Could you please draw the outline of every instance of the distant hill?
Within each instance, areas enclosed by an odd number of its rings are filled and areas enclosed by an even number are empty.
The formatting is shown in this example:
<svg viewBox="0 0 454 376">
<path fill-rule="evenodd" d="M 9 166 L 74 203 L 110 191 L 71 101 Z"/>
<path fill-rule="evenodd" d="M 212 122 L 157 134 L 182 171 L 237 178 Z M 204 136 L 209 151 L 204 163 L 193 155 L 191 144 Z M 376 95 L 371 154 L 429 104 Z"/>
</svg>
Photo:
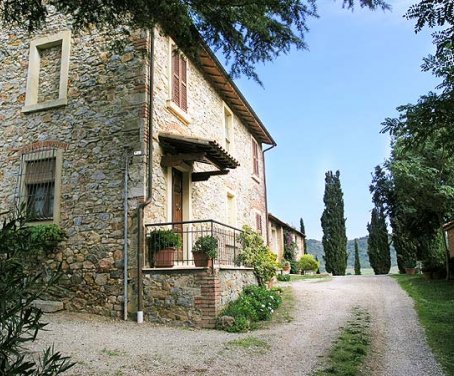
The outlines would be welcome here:
<svg viewBox="0 0 454 376">
<path fill-rule="evenodd" d="M 322 242 L 314 239 L 307 239 L 307 253 L 317 256 L 321 264 L 321 269 L 324 270 L 323 249 Z M 358 238 L 358 245 L 359 249 L 360 263 L 362 268 L 370 268 L 369 258 L 367 252 L 367 241 L 368 237 L 366 236 L 364 237 Z M 354 267 L 354 239 L 352 240 L 348 240 L 347 245 L 348 259 L 347 263 L 349 269 Z M 391 265 L 396 267 L 396 254 L 393 246 L 391 246 Z"/>
</svg>

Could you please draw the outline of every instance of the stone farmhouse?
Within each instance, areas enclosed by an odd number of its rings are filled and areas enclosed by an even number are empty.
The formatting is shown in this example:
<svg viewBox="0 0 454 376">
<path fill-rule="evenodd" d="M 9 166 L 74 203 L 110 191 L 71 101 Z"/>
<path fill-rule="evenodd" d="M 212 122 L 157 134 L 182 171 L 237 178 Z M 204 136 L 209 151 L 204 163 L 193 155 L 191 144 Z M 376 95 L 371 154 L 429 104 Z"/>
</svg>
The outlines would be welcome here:
<svg viewBox="0 0 454 376">
<path fill-rule="evenodd" d="M 298 260 L 306 253 L 304 246 L 304 242 L 305 234 L 304 234 L 288 224 L 284 222 L 272 214 L 268 212 L 269 238 L 269 244 L 272 251 L 276 254 L 279 261 L 284 260 L 284 250 L 286 242 L 289 243 L 293 243 L 295 248 L 294 253 L 295 259 Z"/>
<path fill-rule="evenodd" d="M 262 233 L 266 240 L 268 233 L 264 152 L 277 144 L 212 52 L 206 47 L 202 48 L 198 61 L 190 61 L 169 37 L 161 34 L 159 30 L 133 32 L 130 36 L 110 30 L 74 33 L 69 20 L 52 12 L 43 29 L 33 34 L 20 30 L 0 30 L 0 213 L 24 203 L 37 215 L 34 224 L 57 223 L 64 229 L 69 237 L 45 264 L 52 270 L 62 263 L 64 292 L 61 297 L 66 309 L 83 311 L 111 316 L 206 327 L 214 326 L 214 318 L 228 301 L 235 298 L 244 286 L 256 282 L 252 270 L 238 265 L 236 257 L 240 249 L 239 236 L 242 225 L 248 225 Z M 147 239 L 154 231 L 168 229 L 180 234 L 183 243 L 177 250 L 172 268 L 155 268 L 154 253 L 148 251 Z M 191 250 L 196 240 L 204 235 L 213 235 L 219 241 L 219 253 L 212 267 L 195 267 Z M 112 46 L 118 41 L 124 42 L 120 53 Z"/>
</svg>

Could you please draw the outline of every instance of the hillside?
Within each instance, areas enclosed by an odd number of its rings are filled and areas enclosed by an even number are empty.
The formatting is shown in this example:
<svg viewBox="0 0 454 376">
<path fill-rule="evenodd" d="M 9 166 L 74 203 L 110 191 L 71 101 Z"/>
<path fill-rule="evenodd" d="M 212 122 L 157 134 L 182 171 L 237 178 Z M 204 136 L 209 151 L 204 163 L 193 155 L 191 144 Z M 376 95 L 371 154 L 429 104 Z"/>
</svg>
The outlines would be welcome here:
<svg viewBox="0 0 454 376">
<path fill-rule="evenodd" d="M 317 256 L 321 263 L 322 270 L 324 270 L 323 249 L 322 242 L 314 239 L 307 239 L 307 253 Z M 370 265 L 367 253 L 367 241 L 368 237 L 367 236 L 358 238 L 359 253 L 361 266 L 363 268 L 370 268 Z M 354 239 L 347 241 L 348 262 L 347 263 L 349 268 L 354 268 Z M 393 266 L 397 265 L 396 260 L 396 255 L 393 246 L 391 246 L 391 265 Z"/>
</svg>

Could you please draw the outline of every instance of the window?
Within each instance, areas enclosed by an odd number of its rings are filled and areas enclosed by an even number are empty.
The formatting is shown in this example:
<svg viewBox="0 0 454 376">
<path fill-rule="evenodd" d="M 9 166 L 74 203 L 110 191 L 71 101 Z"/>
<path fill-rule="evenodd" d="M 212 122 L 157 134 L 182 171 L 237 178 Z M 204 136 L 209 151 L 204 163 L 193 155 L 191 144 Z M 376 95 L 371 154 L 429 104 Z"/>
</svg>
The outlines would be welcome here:
<svg viewBox="0 0 454 376">
<path fill-rule="evenodd" d="M 69 68 L 70 47 L 71 35 L 71 31 L 64 31 L 53 35 L 33 40 L 30 44 L 29 60 L 25 104 L 21 112 L 30 112 L 67 105 L 67 92 Z"/>
<path fill-rule="evenodd" d="M 22 164 L 19 183 L 19 203 L 26 206 L 27 214 L 31 217 L 31 221 L 44 221 L 58 223 L 59 219 L 60 196 L 62 161 L 62 151 L 58 149 L 41 149 L 32 151 L 22 155 Z"/>
<path fill-rule="evenodd" d="M 186 113 L 188 109 L 187 100 L 187 61 L 177 49 L 173 49 L 172 54 L 172 99 L 175 104 L 181 109 Z"/>
<path fill-rule="evenodd" d="M 233 115 L 230 110 L 228 110 L 225 106 L 224 109 L 224 122 L 225 144 L 225 148 L 227 152 L 231 153 L 233 149 Z"/>
<path fill-rule="evenodd" d="M 253 174 L 256 176 L 260 176 L 259 169 L 259 147 L 257 142 L 252 137 L 252 144 L 253 164 Z"/>
<path fill-rule="evenodd" d="M 263 234 L 262 225 L 262 218 L 261 214 L 257 213 L 256 214 L 256 228 L 258 233 L 262 235 Z"/>
</svg>

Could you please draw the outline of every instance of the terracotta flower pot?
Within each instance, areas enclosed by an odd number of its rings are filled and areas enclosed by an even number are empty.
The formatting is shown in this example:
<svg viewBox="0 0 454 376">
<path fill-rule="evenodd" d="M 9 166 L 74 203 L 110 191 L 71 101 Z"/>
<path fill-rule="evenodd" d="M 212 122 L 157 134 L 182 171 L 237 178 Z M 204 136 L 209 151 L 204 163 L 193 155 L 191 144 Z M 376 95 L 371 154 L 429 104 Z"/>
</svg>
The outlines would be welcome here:
<svg viewBox="0 0 454 376">
<path fill-rule="evenodd" d="M 173 267 L 174 265 L 175 253 L 176 249 L 174 248 L 166 248 L 158 251 L 155 255 L 154 262 L 154 266 L 157 268 L 164 268 Z"/>
<path fill-rule="evenodd" d="M 209 259 L 207 255 L 203 252 L 193 252 L 194 263 L 196 267 L 212 267 L 212 259 Z"/>
</svg>

